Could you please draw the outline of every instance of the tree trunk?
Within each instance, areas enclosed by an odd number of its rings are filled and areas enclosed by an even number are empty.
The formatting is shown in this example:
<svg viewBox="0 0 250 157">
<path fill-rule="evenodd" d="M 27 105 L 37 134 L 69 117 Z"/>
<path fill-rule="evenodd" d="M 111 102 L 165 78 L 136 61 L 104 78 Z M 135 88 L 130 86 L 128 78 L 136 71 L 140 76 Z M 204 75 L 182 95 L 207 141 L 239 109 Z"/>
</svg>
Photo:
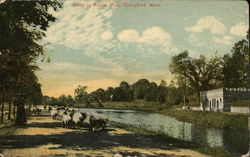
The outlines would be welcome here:
<svg viewBox="0 0 250 157">
<path fill-rule="evenodd" d="M 3 93 L 1 93 L 1 104 L 0 102 L 1 106 L 1 121 L 0 122 L 3 123 L 4 117 L 4 104 Z"/>
<path fill-rule="evenodd" d="M 12 101 L 10 99 L 9 102 L 9 107 L 8 116 L 8 120 L 12 119 L 11 118 L 11 105 Z"/>
<path fill-rule="evenodd" d="M 25 107 L 23 106 L 25 106 L 25 102 L 24 98 L 19 98 L 17 106 L 17 112 L 16 123 L 17 125 L 21 125 L 25 124 L 27 120 L 26 117 Z"/>
<path fill-rule="evenodd" d="M 17 104 L 13 103 L 13 115 L 15 118 L 16 114 L 16 105 Z"/>
</svg>

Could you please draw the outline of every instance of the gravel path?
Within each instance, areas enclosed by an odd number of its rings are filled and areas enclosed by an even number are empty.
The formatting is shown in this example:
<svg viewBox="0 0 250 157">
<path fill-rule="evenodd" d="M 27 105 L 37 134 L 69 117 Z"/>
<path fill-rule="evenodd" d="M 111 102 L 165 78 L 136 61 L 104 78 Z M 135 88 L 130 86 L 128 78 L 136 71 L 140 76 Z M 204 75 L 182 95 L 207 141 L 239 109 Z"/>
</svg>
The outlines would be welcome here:
<svg viewBox="0 0 250 157">
<path fill-rule="evenodd" d="M 3 153 L 5 157 L 33 157 L 40 156 L 45 157 L 56 156 L 61 157 L 65 156 L 76 157 L 111 157 L 118 153 L 123 155 L 123 157 L 127 156 L 134 157 L 134 156 L 141 157 L 148 156 L 171 157 L 209 157 L 194 151 L 185 149 L 176 149 L 170 148 L 162 143 L 153 142 L 151 139 L 119 128 L 109 127 L 104 131 L 93 133 L 87 129 L 72 129 L 62 128 L 60 125 L 60 121 L 54 120 L 48 116 L 34 116 L 29 119 L 26 126 L 21 128 L 18 128 L 15 135 L 0 138 L 4 138 L 0 144 L 0 147 L 4 149 Z"/>
</svg>

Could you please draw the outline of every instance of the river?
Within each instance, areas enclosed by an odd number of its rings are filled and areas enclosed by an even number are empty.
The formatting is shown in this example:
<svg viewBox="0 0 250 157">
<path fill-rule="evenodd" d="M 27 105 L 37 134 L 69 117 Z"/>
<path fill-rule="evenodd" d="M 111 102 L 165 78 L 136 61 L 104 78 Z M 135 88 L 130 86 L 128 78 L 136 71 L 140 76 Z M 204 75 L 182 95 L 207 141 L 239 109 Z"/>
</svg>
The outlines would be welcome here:
<svg viewBox="0 0 250 157">
<path fill-rule="evenodd" d="M 144 111 L 130 110 L 125 110 L 103 109 L 88 109 L 82 108 L 81 111 L 86 112 L 96 112 L 105 116 L 112 121 L 128 124 L 134 125 L 135 126 L 144 128 L 148 130 L 166 134 L 170 136 L 175 138 L 193 142 L 203 145 L 214 147 L 220 147 L 234 153 L 241 154 L 245 154 L 248 150 L 248 130 L 235 130 L 221 129 L 201 128 L 196 126 L 195 124 L 179 121 L 171 117 L 170 117 L 156 113 L 148 112 Z"/>
</svg>

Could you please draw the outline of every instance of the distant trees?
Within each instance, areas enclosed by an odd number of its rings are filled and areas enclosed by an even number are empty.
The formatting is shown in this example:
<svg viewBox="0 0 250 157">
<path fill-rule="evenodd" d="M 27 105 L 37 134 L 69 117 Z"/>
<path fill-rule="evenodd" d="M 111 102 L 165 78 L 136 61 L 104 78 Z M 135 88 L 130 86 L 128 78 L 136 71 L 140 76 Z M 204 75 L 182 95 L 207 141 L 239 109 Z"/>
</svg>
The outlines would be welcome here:
<svg viewBox="0 0 250 157">
<path fill-rule="evenodd" d="M 146 101 L 157 102 L 161 104 L 169 104 L 169 106 L 174 105 L 175 105 L 180 102 L 179 99 L 179 89 L 174 86 L 168 87 L 166 81 L 162 80 L 160 84 L 158 86 L 156 82 L 151 82 L 146 79 L 141 79 L 136 82 L 132 84 L 129 84 L 129 83 L 125 81 L 121 81 L 121 82 L 118 87 L 109 87 L 105 90 L 100 88 L 90 93 L 86 93 L 86 86 L 78 86 L 75 90 L 75 101 L 79 103 L 84 104 L 88 106 L 92 103 L 96 104 L 100 107 L 104 106 L 103 105 L 102 103 L 108 101 L 119 101 L 130 102 L 135 100 L 136 99 L 140 99 Z M 80 101 L 82 100 L 89 100 L 87 101 Z M 168 95 L 173 94 L 170 96 Z"/>
<path fill-rule="evenodd" d="M 74 91 L 75 96 L 75 100 L 79 106 L 80 103 L 84 103 L 89 104 L 89 102 L 88 93 L 86 92 L 87 86 L 83 86 L 79 85 Z"/>
<path fill-rule="evenodd" d="M 149 85 L 150 87 L 150 82 L 146 79 L 141 79 L 139 80 L 135 83 L 132 85 L 132 88 L 134 92 L 134 98 L 137 99 L 144 99 L 147 91 L 148 91 Z"/>
</svg>

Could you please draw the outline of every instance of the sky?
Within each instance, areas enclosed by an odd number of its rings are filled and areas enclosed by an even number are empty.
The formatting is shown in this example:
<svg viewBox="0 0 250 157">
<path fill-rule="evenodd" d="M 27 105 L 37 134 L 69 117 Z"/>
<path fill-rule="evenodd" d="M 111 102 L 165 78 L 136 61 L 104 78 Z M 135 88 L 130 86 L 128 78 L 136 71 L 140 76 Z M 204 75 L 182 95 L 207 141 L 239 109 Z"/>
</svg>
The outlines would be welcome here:
<svg viewBox="0 0 250 157">
<path fill-rule="evenodd" d="M 46 57 L 50 57 L 50 62 L 39 62 L 38 64 L 41 70 L 37 73 L 39 81 L 42 85 L 42 93 L 46 95 L 57 97 L 63 94 L 73 94 L 78 85 L 86 85 L 88 93 L 101 87 L 105 89 L 110 86 L 118 86 L 122 80 L 133 83 L 140 79 L 144 78 L 158 83 L 162 80 L 169 82 L 174 78 L 169 71 L 169 65 L 171 57 L 186 50 L 188 50 L 191 57 L 198 57 L 202 55 L 209 57 L 216 55 L 223 55 L 230 52 L 235 42 L 246 38 L 246 33 L 249 27 L 249 7 L 246 1 L 194 1 L 188 0 L 184 1 L 164 0 L 104 0 L 100 1 L 92 0 L 64 0 L 63 7 L 59 12 L 50 11 L 57 19 L 56 23 L 51 23 L 43 42 L 51 44 L 45 47 L 46 53 Z"/>
</svg>

